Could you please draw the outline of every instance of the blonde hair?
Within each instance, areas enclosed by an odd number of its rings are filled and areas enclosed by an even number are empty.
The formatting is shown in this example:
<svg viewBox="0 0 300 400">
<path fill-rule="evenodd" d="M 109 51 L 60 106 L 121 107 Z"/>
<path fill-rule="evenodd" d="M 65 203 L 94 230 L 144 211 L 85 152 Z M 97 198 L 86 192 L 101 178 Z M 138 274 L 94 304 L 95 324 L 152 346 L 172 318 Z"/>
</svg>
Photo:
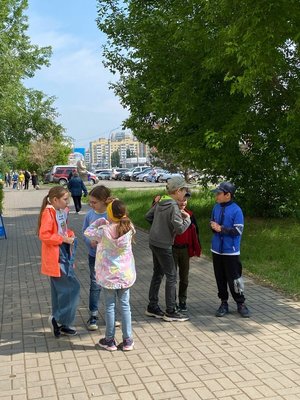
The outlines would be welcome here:
<svg viewBox="0 0 300 400">
<path fill-rule="evenodd" d="M 120 237 L 132 230 L 132 223 L 127 214 L 127 210 L 125 205 L 122 201 L 118 200 L 114 200 L 111 207 L 112 209 L 112 213 L 115 218 L 120 220 L 117 223 L 117 231 L 118 237 Z"/>
</svg>

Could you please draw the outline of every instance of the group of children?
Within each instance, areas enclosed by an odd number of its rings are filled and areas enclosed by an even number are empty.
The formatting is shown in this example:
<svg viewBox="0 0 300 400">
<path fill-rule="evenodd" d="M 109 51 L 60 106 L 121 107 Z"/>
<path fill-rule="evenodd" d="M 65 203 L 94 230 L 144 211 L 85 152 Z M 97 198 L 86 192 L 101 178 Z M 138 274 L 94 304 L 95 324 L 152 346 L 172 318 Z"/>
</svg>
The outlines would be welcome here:
<svg viewBox="0 0 300 400">
<path fill-rule="evenodd" d="M 84 239 L 88 247 L 88 260 L 90 279 L 89 308 L 90 316 L 87 322 L 88 330 L 97 330 L 100 291 L 104 294 L 106 327 L 105 336 L 99 340 L 98 345 L 107 350 L 113 351 L 119 349 L 130 352 L 134 347 L 131 324 L 130 289 L 136 279 L 135 261 L 132 251 L 132 243 L 135 233 L 135 229 L 129 217 L 124 203 L 111 197 L 111 191 L 106 187 L 101 185 L 93 188 L 89 194 L 89 203 L 91 208 L 85 217 L 83 227 Z M 187 200 L 190 196 L 189 186 L 182 177 L 174 177 L 167 183 L 167 195 L 156 196 L 150 209 L 145 216 L 151 225 L 149 236 L 149 243 L 153 258 L 153 272 L 149 292 L 149 303 L 145 313 L 150 317 L 161 318 L 167 321 L 185 321 L 189 319 L 187 312 L 187 294 L 190 257 L 201 255 L 198 227 L 191 211 L 187 210 Z M 76 329 L 72 327 L 79 300 L 80 284 L 74 272 L 74 261 L 77 245 L 75 234 L 67 226 L 69 192 L 63 187 L 57 186 L 52 188 L 44 199 L 41 208 L 38 227 L 39 237 L 42 242 L 42 273 L 50 277 L 52 308 L 52 314 L 48 319 L 55 338 L 61 335 L 76 335 Z M 221 304 L 215 315 L 220 317 L 228 313 L 228 286 L 238 306 L 238 312 L 244 317 L 249 317 L 249 312 L 244 302 L 243 287 L 241 276 L 242 271 L 239 256 L 240 241 L 243 228 L 243 216 L 240 208 L 232 201 L 235 187 L 228 182 L 224 182 L 215 190 L 217 204 L 212 212 L 211 227 L 214 233 L 212 247 L 214 268 Z M 115 337 L 117 300 L 121 309 L 123 342 L 117 345 Z M 159 305 L 159 289 L 164 276 L 166 277 L 165 294 L 166 309 L 164 313 Z M 180 278 L 178 297 L 176 289 L 178 269 Z"/>
</svg>

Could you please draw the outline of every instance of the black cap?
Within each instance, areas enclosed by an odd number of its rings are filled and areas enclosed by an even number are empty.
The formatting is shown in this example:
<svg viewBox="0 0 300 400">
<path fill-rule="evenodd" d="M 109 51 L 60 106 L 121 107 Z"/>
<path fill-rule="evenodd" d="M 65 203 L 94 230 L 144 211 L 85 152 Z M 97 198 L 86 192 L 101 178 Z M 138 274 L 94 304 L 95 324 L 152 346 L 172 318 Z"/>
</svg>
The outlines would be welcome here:
<svg viewBox="0 0 300 400">
<path fill-rule="evenodd" d="M 233 196 L 236 190 L 235 186 L 229 182 L 222 182 L 213 190 L 211 191 L 214 193 L 231 193 Z"/>
</svg>

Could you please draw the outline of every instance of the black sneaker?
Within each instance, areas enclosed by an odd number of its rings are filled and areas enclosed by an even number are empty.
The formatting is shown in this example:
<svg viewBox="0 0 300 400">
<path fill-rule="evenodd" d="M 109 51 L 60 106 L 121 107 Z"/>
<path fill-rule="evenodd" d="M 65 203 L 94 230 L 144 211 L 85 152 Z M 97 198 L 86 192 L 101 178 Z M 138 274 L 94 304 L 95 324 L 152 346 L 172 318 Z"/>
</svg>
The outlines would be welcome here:
<svg viewBox="0 0 300 400">
<path fill-rule="evenodd" d="M 163 317 L 164 321 L 171 322 L 175 321 L 182 322 L 189 320 L 189 317 L 186 315 L 181 314 L 181 313 L 176 310 L 175 309 L 173 313 L 168 313 L 166 312 Z"/>
<path fill-rule="evenodd" d="M 164 313 L 160 308 L 158 305 L 157 307 L 153 309 L 149 307 L 147 309 L 145 312 L 145 315 L 160 319 L 162 319 L 163 318 L 165 314 Z"/>
<path fill-rule="evenodd" d="M 72 327 L 69 327 L 64 325 L 62 326 L 61 326 L 60 330 L 61 334 L 68 336 L 73 336 L 77 335 L 77 331 Z"/>
<path fill-rule="evenodd" d="M 222 302 L 220 306 L 216 312 L 215 315 L 217 317 L 222 317 L 227 314 L 229 313 L 228 304 L 227 302 Z"/>
<path fill-rule="evenodd" d="M 237 305 L 237 310 L 240 315 L 244 318 L 248 318 L 250 317 L 250 313 L 247 307 L 244 303 L 242 303 Z"/>
<path fill-rule="evenodd" d="M 60 328 L 61 328 L 57 323 L 57 322 L 53 316 L 51 316 L 53 315 L 49 316 L 48 321 L 50 327 L 53 334 L 56 338 L 60 337 L 61 333 Z"/>
<path fill-rule="evenodd" d="M 91 331 L 94 331 L 98 329 L 98 317 L 96 316 L 90 316 L 89 320 L 87 322 L 87 329 Z"/>
<path fill-rule="evenodd" d="M 186 303 L 184 302 L 180 302 L 179 305 L 178 311 L 181 312 L 185 312 L 189 311 L 187 309 Z"/>
</svg>

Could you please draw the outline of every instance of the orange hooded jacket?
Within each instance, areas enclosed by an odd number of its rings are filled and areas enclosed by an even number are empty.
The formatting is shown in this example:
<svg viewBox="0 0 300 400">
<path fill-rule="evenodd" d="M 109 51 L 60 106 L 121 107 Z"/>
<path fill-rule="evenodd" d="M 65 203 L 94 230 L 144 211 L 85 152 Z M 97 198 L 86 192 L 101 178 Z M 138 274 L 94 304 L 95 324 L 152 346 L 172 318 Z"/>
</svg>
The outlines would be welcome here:
<svg viewBox="0 0 300 400">
<path fill-rule="evenodd" d="M 39 231 L 39 237 L 42 242 L 41 265 L 41 273 L 48 276 L 57 277 L 61 276 L 59 261 L 59 247 L 63 242 L 63 237 L 58 234 L 58 225 L 56 219 L 56 212 L 54 206 L 49 205 L 43 210 L 41 221 L 41 225 Z M 68 229 L 66 234 L 70 237 L 74 236 L 74 232 Z"/>
</svg>

